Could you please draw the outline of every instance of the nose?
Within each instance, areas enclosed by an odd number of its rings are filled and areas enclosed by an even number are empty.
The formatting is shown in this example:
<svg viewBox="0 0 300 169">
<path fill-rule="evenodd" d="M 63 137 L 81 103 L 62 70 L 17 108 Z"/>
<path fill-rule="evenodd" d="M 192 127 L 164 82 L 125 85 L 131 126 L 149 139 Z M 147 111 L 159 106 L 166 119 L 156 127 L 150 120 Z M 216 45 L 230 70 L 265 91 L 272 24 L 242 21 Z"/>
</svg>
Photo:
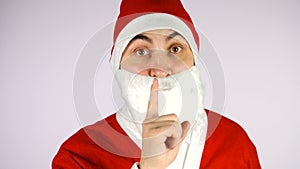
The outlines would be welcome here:
<svg viewBox="0 0 300 169">
<path fill-rule="evenodd" d="M 171 75 L 167 72 L 166 71 L 155 68 L 150 68 L 149 71 L 149 76 L 154 77 L 163 78 L 168 76 Z"/>
<path fill-rule="evenodd" d="M 152 77 L 155 77 L 162 78 L 166 77 L 170 75 L 170 66 L 169 62 L 167 55 L 165 51 L 157 50 L 151 52 L 151 58 L 148 64 L 149 68 L 148 71 L 148 75 Z"/>
</svg>

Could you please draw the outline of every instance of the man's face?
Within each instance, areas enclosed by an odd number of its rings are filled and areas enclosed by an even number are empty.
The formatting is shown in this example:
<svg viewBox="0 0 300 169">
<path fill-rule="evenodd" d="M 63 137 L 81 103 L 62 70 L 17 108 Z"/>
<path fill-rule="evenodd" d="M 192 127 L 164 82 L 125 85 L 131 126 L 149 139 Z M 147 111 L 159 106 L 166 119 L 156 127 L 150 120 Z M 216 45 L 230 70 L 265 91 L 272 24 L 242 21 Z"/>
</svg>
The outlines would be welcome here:
<svg viewBox="0 0 300 169">
<path fill-rule="evenodd" d="M 121 62 L 121 68 L 126 70 L 130 72 L 142 75 L 162 78 L 177 73 L 181 72 L 188 69 L 193 66 L 194 62 L 194 57 L 192 52 L 187 42 L 181 35 L 176 32 L 172 30 L 166 29 L 160 29 L 158 30 L 148 31 L 140 34 L 134 37 L 129 43 L 122 55 Z"/>
<path fill-rule="evenodd" d="M 141 33 L 131 39 L 123 53 L 118 71 L 116 71 L 116 78 L 119 84 L 122 94 L 122 96 L 129 111 L 122 112 L 123 117 L 137 124 L 142 124 L 146 118 L 146 116 L 149 111 L 149 101 L 151 97 L 151 93 L 156 92 L 156 98 L 154 101 L 156 105 L 156 113 L 160 116 L 171 114 L 176 114 L 181 121 L 188 121 L 193 124 L 197 113 L 202 104 L 202 91 L 199 73 L 197 68 L 194 64 L 194 58 L 193 53 L 184 37 L 180 35 L 172 30 L 155 30 Z"/>
</svg>

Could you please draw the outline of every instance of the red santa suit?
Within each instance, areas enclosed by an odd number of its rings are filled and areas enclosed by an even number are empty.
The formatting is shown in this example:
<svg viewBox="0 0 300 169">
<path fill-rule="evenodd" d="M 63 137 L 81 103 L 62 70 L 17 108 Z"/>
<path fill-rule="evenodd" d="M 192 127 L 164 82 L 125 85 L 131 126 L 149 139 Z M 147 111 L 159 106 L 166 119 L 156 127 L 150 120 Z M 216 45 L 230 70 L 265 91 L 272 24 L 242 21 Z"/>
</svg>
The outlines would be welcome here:
<svg viewBox="0 0 300 169">
<path fill-rule="evenodd" d="M 139 159 L 141 151 L 137 145 L 133 141 L 121 136 L 127 136 L 116 120 L 116 114 L 113 114 L 105 119 L 84 128 L 80 130 L 66 141 L 63 143 L 53 161 L 52 166 L 53 169 L 66 168 L 74 169 L 81 168 L 116 169 L 130 169 Z M 261 168 L 255 147 L 244 130 L 238 124 L 227 118 L 211 111 L 207 110 L 208 124 L 207 141 L 206 139 L 201 161 L 200 169 L 259 169 Z M 111 153 L 116 149 L 122 154 L 128 156 L 126 157 Z M 108 150 L 104 150 L 100 145 L 110 148 Z M 87 135 L 89 132 L 92 136 Z"/>
<path fill-rule="evenodd" d="M 204 130 L 197 133 L 197 126 L 192 133 L 193 137 L 183 145 L 181 145 L 179 153 L 170 168 L 205 168 L 207 169 L 228 168 L 261 169 L 255 147 L 243 129 L 236 123 L 216 113 L 206 110 L 202 106 L 197 116 L 198 120 L 198 129 Z M 133 137 L 129 127 L 118 118 L 118 114 L 114 114 L 90 126 L 84 127 L 63 143 L 53 160 L 52 168 L 100 168 L 107 169 L 111 168 L 124 169 L 136 168 L 141 156 L 141 145 L 135 140 L 131 139 Z M 121 6 L 119 16 L 116 22 L 114 33 L 114 46 L 111 61 L 114 70 L 119 68 L 122 53 L 125 49 L 131 38 L 140 33 L 151 30 L 160 29 L 171 29 L 177 32 L 187 40 L 194 55 L 196 61 L 199 48 L 199 37 L 190 17 L 179 0 L 165 0 L 161 1 L 155 0 L 123 0 Z M 176 165 L 186 162 L 190 164 L 182 164 L 182 167 Z M 123 39 L 128 38 L 128 40 Z"/>
</svg>

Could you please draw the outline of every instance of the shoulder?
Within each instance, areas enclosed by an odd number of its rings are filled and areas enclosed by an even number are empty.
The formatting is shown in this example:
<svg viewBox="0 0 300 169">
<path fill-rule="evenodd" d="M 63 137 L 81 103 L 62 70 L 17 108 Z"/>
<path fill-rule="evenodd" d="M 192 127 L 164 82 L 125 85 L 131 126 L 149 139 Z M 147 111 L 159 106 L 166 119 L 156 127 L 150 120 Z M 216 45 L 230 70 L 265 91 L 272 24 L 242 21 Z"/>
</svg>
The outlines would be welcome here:
<svg viewBox="0 0 300 169">
<path fill-rule="evenodd" d="M 212 111 L 206 110 L 208 121 L 208 127 L 206 140 L 201 164 L 205 168 L 220 168 L 218 164 L 223 164 L 222 168 L 260 168 L 258 157 L 255 145 L 253 144 L 248 135 L 242 127 L 236 122 L 230 119 Z M 214 159 L 215 163 L 212 163 L 211 159 Z"/>
<path fill-rule="evenodd" d="M 91 125 L 85 127 L 81 129 L 74 134 L 63 143 L 60 148 L 58 152 L 54 158 L 52 162 L 53 167 L 70 166 L 76 166 L 79 164 L 85 168 L 90 168 L 95 165 L 106 166 L 110 166 L 112 161 L 108 159 L 123 160 L 119 157 L 123 156 L 128 157 L 135 157 L 140 155 L 140 151 L 136 146 L 129 138 L 121 128 L 118 123 L 116 119 L 116 113 Z M 123 165 L 130 165 L 135 162 L 129 159 L 128 162 L 121 163 Z M 124 146 L 125 143 L 128 146 Z M 104 158 L 97 158 L 102 157 Z"/>
<path fill-rule="evenodd" d="M 118 133 L 122 133 L 123 135 L 123 132 L 120 128 L 119 130 L 118 124 L 115 117 L 117 115 L 113 114 L 95 123 L 82 128 L 75 133 L 62 144 L 62 146 L 67 147 L 74 145 L 75 143 L 86 144 L 90 144 L 95 141 L 94 140 L 96 136 L 104 136 L 109 133 L 113 131 Z"/>
<path fill-rule="evenodd" d="M 208 138 L 216 136 L 221 137 L 232 137 L 237 138 L 237 136 L 242 137 L 246 137 L 248 140 L 248 136 L 244 129 L 243 129 L 241 125 L 240 125 L 236 122 L 228 118 L 210 110 L 206 110 L 208 109 L 205 110 L 207 115 L 208 123 L 207 139 L 210 139 Z"/>
<path fill-rule="evenodd" d="M 68 139 L 63 143 L 61 147 L 65 148 L 74 149 L 74 146 L 79 145 L 81 145 L 80 149 L 81 148 L 87 146 L 97 146 L 111 152 L 113 150 L 111 149 L 116 149 L 116 147 L 122 147 L 119 142 L 129 143 L 130 139 L 129 138 L 125 132 L 118 123 L 116 119 L 116 114 L 113 114 L 93 124 L 82 128 L 74 134 Z M 77 151 L 79 147 L 76 147 Z"/>
</svg>

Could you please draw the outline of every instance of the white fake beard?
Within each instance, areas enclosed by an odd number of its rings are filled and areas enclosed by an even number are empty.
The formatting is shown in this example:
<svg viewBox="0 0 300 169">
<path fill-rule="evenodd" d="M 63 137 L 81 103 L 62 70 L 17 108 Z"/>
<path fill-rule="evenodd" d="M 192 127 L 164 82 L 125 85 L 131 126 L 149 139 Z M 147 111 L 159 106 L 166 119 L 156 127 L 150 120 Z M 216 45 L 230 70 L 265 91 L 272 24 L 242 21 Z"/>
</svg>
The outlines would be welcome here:
<svg viewBox="0 0 300 169">
<path fill-rule="evenodd" d="M 175 113 L 179 118 L 180 122 L 189 121 L 193 125 L 196 121 L 196 115 L 201 111 L 203 111 L 203 93 L 199 70 L 195 65 L 189 69 L 185 71 L 163 78 L 158 78 L 158 116 L 165 115 Z M 125 102 L 125 106 L 119 115 L 126 119 L 132 123 L 142 124 L 145 119 L 147 112 L 149 99 L 151 90 L 151 86 L 153 82 L 153 77 L 138 75 L 127 71 L 120 68 L 116 73 L 116 78 L 121 89 L 122 96 Z M 128 111 L 124 111 L 124 109 L 128 109 Z"/>
</svg>

